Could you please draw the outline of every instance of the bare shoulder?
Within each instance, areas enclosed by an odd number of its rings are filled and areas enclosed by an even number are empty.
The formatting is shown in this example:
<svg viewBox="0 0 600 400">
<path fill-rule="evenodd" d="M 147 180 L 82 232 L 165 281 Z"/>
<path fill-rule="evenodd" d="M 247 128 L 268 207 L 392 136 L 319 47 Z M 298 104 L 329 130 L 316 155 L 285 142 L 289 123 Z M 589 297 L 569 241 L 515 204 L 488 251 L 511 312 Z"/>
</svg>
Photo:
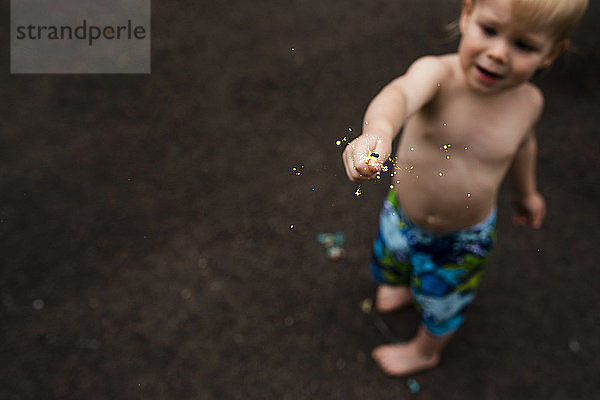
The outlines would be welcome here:
<svg viewBox="0 0 600 400">
<path fill-rule="evenodd" d="M 408 69 L 407 73 L 413 73 L 426 74 L 441 81 L 443 81 L 454 73 L 454 66 L 458 61 L 458 55 L 452 54 L 438 56 L 432 55 L 424 56 L 416 60 Z"/>
<path fill-rule="evenodd" d="M 543 110 L 544 104 L 544 97 L 542 91 L 535 85 L 531 83 L 527 83 L 519 87 L 516 98 L 520 100 L 518 105 L 520 109 L 526 111 L 531 117 L 534 122 L 538 120 Z"/>
</svg>

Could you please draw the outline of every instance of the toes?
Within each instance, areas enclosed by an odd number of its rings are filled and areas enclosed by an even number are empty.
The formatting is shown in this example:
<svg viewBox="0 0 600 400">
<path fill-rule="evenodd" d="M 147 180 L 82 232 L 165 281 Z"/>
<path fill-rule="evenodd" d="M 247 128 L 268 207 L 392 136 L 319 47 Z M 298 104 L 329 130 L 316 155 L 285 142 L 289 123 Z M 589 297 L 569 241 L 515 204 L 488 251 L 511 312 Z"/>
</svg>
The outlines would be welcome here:
<svg viewBox="0 0 600 400">
<path fill-rule="evenodd" d="M 404 364 L 405 360 L 403 358 L 399 353 L 403 351 L 396 345 L 381 345 L 374 349 L 372 353 L 372 357 L 384 372 L 391 375 L 395 375 L 399 373 L 398 367 Z"/>
<path fill-rule="evenodd" d="M 392 374 L 392 373 L 389 367 L 389 362 L 387 359 L 386 352 L 382 345 L 379 347 L 375 348 L 372 352 L 372 357 L 374 360 L 384 372 L 388 374 Z"/>
</svg>

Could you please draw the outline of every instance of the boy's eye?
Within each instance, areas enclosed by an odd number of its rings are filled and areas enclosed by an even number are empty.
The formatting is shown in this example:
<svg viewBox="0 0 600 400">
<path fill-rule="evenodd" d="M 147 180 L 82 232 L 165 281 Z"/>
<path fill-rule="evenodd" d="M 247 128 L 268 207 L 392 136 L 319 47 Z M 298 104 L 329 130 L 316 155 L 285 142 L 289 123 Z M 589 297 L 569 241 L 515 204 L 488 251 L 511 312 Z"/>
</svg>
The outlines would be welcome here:
<svg viewBox="0 0 600 400">
<path fill-rule="evenodd" d="M 525 52 L 531 52 L 535 50 L 535 47 L 527 42 L 526 41 L 518 40 L 514 43 L 517 48 L 518 49 Z"/>
<path fill-rule="evenodd" d="M 481 28 L 483 32 L 486 36 L 492 36 L 496 35 L 497 31 L 493 27 L 485 25 L 481 25 Z"/>
</svg>

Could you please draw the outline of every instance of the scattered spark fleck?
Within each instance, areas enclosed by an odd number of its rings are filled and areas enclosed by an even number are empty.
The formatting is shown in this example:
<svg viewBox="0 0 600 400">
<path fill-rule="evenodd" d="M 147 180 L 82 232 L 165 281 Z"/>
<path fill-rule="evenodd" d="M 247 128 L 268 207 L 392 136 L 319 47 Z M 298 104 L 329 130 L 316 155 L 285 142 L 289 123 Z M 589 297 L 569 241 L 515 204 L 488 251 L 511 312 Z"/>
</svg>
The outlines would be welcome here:
<svg viewBox="0 0 600 400">
<path fill-rule="evenodd" d="M 317 189 L 315 185 L 314 185 L 311 187 L 311 191 L 316 191 Z"/>
<path fill-rule="evenodd" d="M 410 151 L 415 151 L 415 148 L 414 147 L 410 147 Z"/>
<path fill-rule="evenodd" d="M 464 148 L 465 151 L 468 151 L 469 148 L 466 146 Z"/>
<path fill-rule="evenodd" d="M 290 224 L 290 229 L 294 229 L 294 224 Z"/>
<path fill-rule="evenodd" d="M 337 140 L 336 143 L 337 146 L 340 146 L 342 142 L 340 141 L 342 140 Z"/>
<path fill-rule="evenodd" d="M 438 175 L 441 177 L 443 176 L 443 172 L 440 171 Z"/>
<path fill-rule="evenodd" d="M 437 83 L 437 86 L 438 88 L 442 86 L 441 85 L 440 83 Z"/>
<path fill-rule="evenodd" d="M 470 198 L 471 197 L 471 193 L 467 192 L 469 193 L 466 193 L 466 197 Z"/>
<path fill-rule="evenodd" d="M 357 197 L 361 195 L 362 193 L 360 186 L 355 192 L 355 194 Z"/>
<path fill-rule="evenodd" d="M 368 123 L 366 120 L 365 125 L 369 125 L 369 121 Z"/>
<path fill-rule="evenodd" d="M 385 172 L 388 170 L 388 166 L 384 165 L 383 165 L 381 169 L 384 173 Z"/>
<path fill-rule="evenodd" d="M 442 126 L 445 127 L 447 126 L 447 123 L 446 122 L 442 122 Z"/>
<path fill-rule="evenodd" d="M 392 185 L 394 184 L 390 185 L 390 189 L 394 189 L 394 185 Z"/>
<path fill-rule="evenodd" d="M 304 167 L 304 165 L 299 166 L 301 167 L 292 167 L 292 169 L 293 173 L 297 176 L 299 176 L 303 173 L 301 171 Z"/>
<path fill-rule="evenodd" d="M 368 165 L 376 166 L 378 163 L 378 162 L 377 158 L 370 155 L 362 159 L 364 160 L 366 159 L 367 166 Z"/>
<path fill-rule="evenodd" d="M 348 131 L 351 132 L 352 132 L 352 128 L 350 127 L 348 127 Z"/>
<path fill-rule="evenodd" d="M 295 49 L 294 47 L 291 47 L 291 50 L 292 52 L 296 50 Z"/>
<path fill-rule="evenodd" d="M 441 148 L 440 146 L 440 150 L 446 153 L 449 153 L 452 146 L 451 144 L 444 144 Z M 450 160 L 451 158 L 452 157 L 448 154 L 446 154 L 445 157 L 446 160 Z"/>
</svg>

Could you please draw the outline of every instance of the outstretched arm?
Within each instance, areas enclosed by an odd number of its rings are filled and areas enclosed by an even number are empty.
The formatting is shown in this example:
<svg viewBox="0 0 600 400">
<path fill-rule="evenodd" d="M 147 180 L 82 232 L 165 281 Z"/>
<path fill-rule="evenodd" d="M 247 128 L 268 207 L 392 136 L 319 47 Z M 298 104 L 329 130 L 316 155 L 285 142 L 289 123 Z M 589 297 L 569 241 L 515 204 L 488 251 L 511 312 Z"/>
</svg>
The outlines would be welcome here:
<svg viewBox="0 0 600 400">
<path fill-rule="evenodd" d="M 546 208 L 544 199 L 537 190 L 536 176 L 537 141 L 532 131 L 522 143 L 515 157 L 509 173 L 509 179 L 512 185 L 512 192 L 514 209 L 513 216 L 513 223 L 517 225 L 527 224 L 536 229 L 540 227 L 545 216 Z"/>
<path fill-rule="evenodd" d="M 383 164 L 391 154 L 392 141 L 398 133 L 406 120 L 409 117 L 433 99 L 439 89 L 440 84 L 449 72 L 449 66 L 438 57 L 429 56 L 417 60 L 407 71 L 404 75 L 396 79 L 386 86 L 372 101 L 368 107 L 364 117 L 362 134 L 347 146 L 342 156 L 347 175 L 351 181 L 360 181 L 372 179 L 380 171 Z"/>
</svg>

